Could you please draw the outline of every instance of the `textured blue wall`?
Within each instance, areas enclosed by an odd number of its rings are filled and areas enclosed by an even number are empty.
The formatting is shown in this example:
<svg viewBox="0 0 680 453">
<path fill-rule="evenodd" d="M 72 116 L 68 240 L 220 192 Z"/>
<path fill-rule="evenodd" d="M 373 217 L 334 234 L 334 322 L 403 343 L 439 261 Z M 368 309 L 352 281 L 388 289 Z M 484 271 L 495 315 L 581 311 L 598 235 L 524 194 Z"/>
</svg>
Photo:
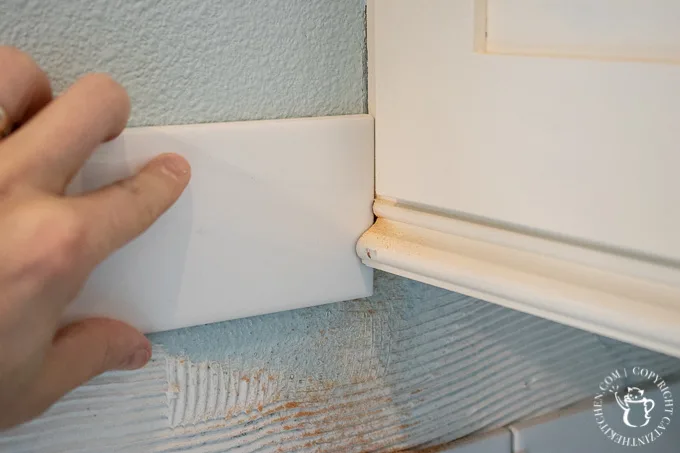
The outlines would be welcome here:
<svg viewBox="0 0 680 453">
<path fill-rule="evenodd" d="M 0 5 L 0 43 L 15 45 L 33 54 L 53 79 L 55 90 L 60 91 L 82 73 L 90 71 L 110 72 L 127 87 L 133 102 L 131 125 L 152 125 L 364 113 L 366 97 L 364 69 L 365 41 L 364 0 L 81 0 L 55 1 L 31 0 L 4 0 Z"/>
</svg>

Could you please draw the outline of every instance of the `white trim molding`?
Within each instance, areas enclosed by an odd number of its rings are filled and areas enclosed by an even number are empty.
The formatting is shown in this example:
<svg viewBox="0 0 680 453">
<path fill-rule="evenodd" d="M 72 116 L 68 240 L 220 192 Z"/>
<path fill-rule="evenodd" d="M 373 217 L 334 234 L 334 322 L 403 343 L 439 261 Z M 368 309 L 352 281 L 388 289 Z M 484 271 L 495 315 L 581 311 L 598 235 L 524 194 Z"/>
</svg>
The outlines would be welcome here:
<svg viewBox="0 0 680 453">
<path fill-rule="evenodd" d="M 571 242 L 564 239 L 487 223 L 476 219 L 458 217 L 386 199 L 377 199 L 374 206 L 378 221 L 358 242 L 357 251 L 365 265 L 499 304 L 507 307 L 675 356 L 680 358 L 680 269 L 672 263 Z"/>
<path fill-rule="evenodd" d="M 374 196 L 373 118 L 366 114 L 334 117 L 135 128 L 126 130 L 119 138 L 102 146 L 88 161 L 69 189 L 74 193 L 86 192 L 129 175 L 155 155 L 172 151 L 185 156 L 192 165 L 192 181 L 176 204 L 148 231 L 98 266 L 63 321 L 89 316 L 107 316 L 125 321 L 148 333 L 369 296 L 372 292 L 372 271 L 361 264 L 353 249 L 358 239 L 374 220 L 371 208 Z"/>
</svg>

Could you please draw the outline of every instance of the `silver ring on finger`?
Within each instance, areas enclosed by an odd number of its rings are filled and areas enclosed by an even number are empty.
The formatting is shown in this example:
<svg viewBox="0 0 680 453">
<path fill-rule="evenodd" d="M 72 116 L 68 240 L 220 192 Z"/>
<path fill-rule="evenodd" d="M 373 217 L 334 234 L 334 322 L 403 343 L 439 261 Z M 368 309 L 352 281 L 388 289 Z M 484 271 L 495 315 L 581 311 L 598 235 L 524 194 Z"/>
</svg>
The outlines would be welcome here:
<svg viewBox="0 0 680 453">
<path fill-rule="evenodd" d="M 4 138 L 10 134 L 12 130 L 12 122 L 4 108 L 0 107 L 0 138 Z"/>
</svg>

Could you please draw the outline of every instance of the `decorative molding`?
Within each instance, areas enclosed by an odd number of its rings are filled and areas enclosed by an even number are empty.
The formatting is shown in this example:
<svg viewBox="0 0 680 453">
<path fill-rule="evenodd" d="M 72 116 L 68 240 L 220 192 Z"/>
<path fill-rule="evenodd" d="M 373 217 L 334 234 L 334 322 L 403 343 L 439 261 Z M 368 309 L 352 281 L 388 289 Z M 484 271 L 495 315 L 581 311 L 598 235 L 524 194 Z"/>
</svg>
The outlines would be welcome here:
<svg viewBox="0 0 680 453">
<path fill-rule="evenodd" d="M 88 191 L 131 174 L 133 170 L 159 153 L 174 152 L 184 155 L 192 165 L 192 182 L 177 203 L 148 231 L 99 266 L 64 320 L 96 315 L 122 319 L 147 332 L 178 328 L 369 296 L 372 292 L 372 271 L 361 264 L 353 249 L 358 239 L 373 221 L 371 206 L 374 192 L 373 119 L 367 115 L 127 129 L 118 139 L 101 147 L 89 160 L 70 188 L 73 193 Z"/>
<path fill-rule="evenodd" d="M 680 358 L 680 269 L 671 263 L 594 248 L 554 238 L 450 216 L 378 198 L 373 206 L 379 221 L 358 241 L 357 251 L 364 263 L 369 266 L 492 302 L 551 320 L 675 356 Z"/>
</svg>

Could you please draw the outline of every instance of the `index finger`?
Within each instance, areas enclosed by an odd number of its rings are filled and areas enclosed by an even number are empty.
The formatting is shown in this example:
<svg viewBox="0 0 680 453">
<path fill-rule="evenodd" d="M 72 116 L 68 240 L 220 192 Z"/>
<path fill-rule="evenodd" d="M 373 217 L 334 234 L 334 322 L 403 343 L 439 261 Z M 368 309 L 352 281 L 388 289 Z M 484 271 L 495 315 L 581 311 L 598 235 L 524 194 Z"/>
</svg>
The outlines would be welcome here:
<svg viewBox="0 0 680 453">
<path fill-rule="evenodd" d="M 86 256 L 90 257 L 94 263 L 100 262 L 113 252 L 142 233 L 158 219 L 179 197 L 189 182 L 190 176 L 190 165 L 184 158 L 175 154 L 165 154 L 155 158 L 144 167 L 133 177 L 123 180 L 84 196 L 69 198 L 70 202 L 75 204 L 78 212 L 85 219 L 87 235 Z"/>
</svg>

